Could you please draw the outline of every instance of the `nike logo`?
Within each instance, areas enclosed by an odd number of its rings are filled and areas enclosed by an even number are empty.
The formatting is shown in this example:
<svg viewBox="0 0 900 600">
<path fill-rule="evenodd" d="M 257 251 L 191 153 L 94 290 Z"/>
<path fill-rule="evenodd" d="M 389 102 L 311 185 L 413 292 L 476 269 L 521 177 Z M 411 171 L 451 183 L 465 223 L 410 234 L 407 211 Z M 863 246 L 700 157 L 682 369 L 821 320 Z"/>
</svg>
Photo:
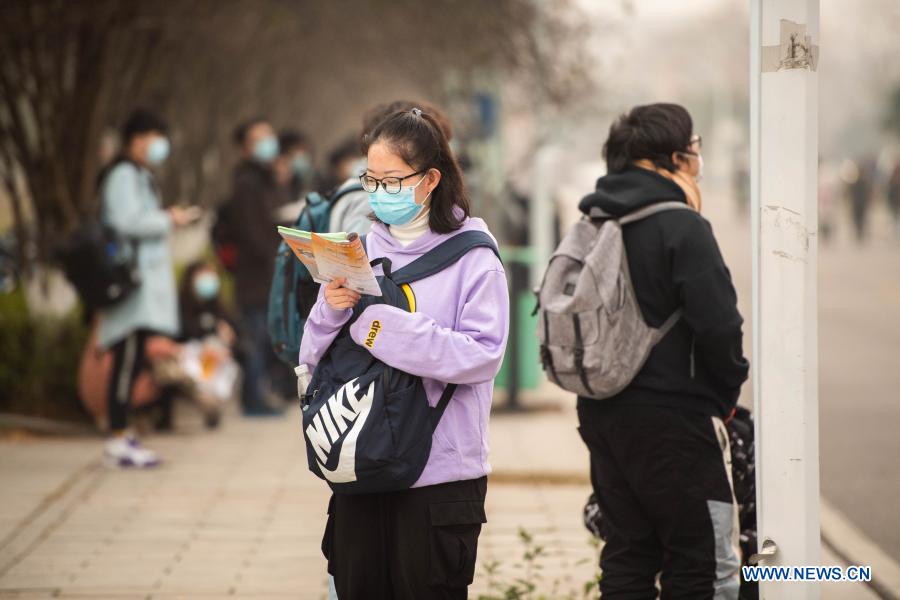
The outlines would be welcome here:
<svg viewBox="0 0 900 600">
<path fill-rule="evenodd" d="M 343 483 L 356 481 L 355 456 L 358 438 L 369 414 L 374 397 L 375 385 L 374 380 L 362 397 L 358 397 L 358 378 L 349 382 L 336 391 L 321 407 L 305 431 L 307 439 L 317 456 L 319 468 L 325 478 L 334 483 Z M 341 442 L 337 465 L 334 469 L 328 469 L 326 465 L 334 444 Z M 340 439 L 346 431 L 346 436 Z"/>
</svg>

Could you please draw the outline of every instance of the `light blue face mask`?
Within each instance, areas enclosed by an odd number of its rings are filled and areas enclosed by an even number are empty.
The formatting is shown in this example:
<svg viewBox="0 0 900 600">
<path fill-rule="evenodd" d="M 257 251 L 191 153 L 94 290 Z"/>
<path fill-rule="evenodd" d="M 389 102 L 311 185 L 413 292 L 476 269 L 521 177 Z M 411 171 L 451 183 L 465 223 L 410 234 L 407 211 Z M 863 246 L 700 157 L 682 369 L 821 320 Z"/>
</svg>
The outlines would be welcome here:
<svg viewBox="0 0 900 600">
<path fill-rule="evenodd" d="M 194 291 L 198 299 L 206 301 L 215 299 L 218 295 L 220 288 L 220 282 L 218 276 L 212 273 L 207 272 L 198 274 L 193 281 Z"/>
<path fill-rule="evenodd" d="M 388 194 L 381 186 L 374 192 L 369 192 L 369 202 L 377 218 L 388 225 L 404 225 L 409 223 L 422 211 L 424 204 L 417 204 L 415 200 L 415 189 L 425 180 L 424 175 L 415 186 L 402 186 L 398 194 Z"/>
<path fill-rule="evenodd" d="M 294 157 L 291 165 L 294 173 L 299 177 L 305 181 L 307 181 L 311 178 L 313 171 L 312 165 L 308 157 L 304 154 L 299 154 Z"/>
<path fill-rule="evenodd" d="M 147 152 L 147 162 L 151 165 L 158 165 L 164 162 L 168 156 L 170 151 L 170 144 L 167 138 L 163 137 L 157 137 L 149 144 Z"/>
<path fill-rule="evenodd" d="M 279 150 L 279 146 L 277 138 L 273 136 L 268 136 L 257 141 L 253 148 L 253 157 L 258 161 L 262 163 L 270 163 L 278 156 Z"/>
</svg>

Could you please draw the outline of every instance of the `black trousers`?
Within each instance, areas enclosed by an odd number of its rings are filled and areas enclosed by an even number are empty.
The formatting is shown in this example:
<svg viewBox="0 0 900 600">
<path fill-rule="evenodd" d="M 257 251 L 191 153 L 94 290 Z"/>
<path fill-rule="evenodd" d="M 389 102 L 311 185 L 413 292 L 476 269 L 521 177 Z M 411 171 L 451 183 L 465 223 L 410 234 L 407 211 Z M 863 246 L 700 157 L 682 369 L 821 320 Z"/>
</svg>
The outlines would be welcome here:
<svg viewBox="0 0 900 600">
<path fill-rule="evenodd" d="M 657 598 L 656 577 L 660 574 L 661 598 L 666 599 L 737 599 L 739 586 L 739 554 L 737 514 L 732 492 L 729 439 L 722 420 L 690 411 L 663 407 L 609 404 L 580 398 L 578 409 L 581 436 L 590 451 L 592 484 L 606 523 L 607 540 L 602 550 L 600 591 L 604 600 L 641 600 Z"/>
<path fill-rule="evenodd" d="M 482 524 L 486 521 L 484 507 L 488 479 L 484 478 L 441 484 L 390 493 L 354 495 L 333 495 L 329 503 L 329 514 L 322 545 L 323 552 L 328 561 L 328 570 L 334 577 L 339 600 L 454 600 L 467 598 L 467 588 L 473 579 L 476 563 L 477 544 Z"/>
<path fill-rule="evenodd" d="M 143 330 L 136 330 L 112 346 L 113 366 L 108 389 L 108 411 L 109 427 L 112 432 L 120 431 L 128 427 L 128 419 L 132 404 L 131 398 L 134 384 L 145 362 L 145 345 L 150 332 Z"/>
</svg>

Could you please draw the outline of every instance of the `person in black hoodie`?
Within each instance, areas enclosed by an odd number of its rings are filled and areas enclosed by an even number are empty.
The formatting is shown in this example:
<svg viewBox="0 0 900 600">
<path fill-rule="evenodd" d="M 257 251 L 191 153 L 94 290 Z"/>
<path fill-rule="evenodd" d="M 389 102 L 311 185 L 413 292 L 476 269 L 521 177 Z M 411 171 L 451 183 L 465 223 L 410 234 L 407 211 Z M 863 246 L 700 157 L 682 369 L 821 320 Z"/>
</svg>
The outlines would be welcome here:
<svg viewBox="0 0 900 600">
<path fill-rule="evenodd" d="M 271 165 L 279 153 L 278 140 L 271 125 L 264 118 L 255 118 L 240 125 L 235 131 L 234 140 L 241 150 L 242 158 L 234 171 L 233 190 L 227 202 L 229 232 L 237 252 L 234 274 L 242 346 L 245 359 L 241 401 L 244 414 L 250 416 L 265 416 L 276 415 L 282 412 L 268 403 L 269 376 L 276 358 L 268 334 L 266 317 L 269 292 L 279 240 L 276 230 L 275 213 L 286 197 L 277 182 Z"/>
<path fill-rule="evenodd" d="M 657 598 L 656 578 L 659 573 L 663 598 L 737 598 L 740 566 L 736 512 L 731 480 L 728 436 L 723 423 L 731 417 L 749 368 L 742 349 L 742 318 L 737 309 L 735 290 L 708 221 L 700 215 L 701 195 L 696 182 L 702 172 L 701 141 L 685 108 L 674 104 L 656 104 L 636 107 L 613 123 L 603 150 L 609 173 L 597 181 L 596 190 L 581 201 L 579 209 L 586 214 L 595 206 L 617 218 L 657 202 L 686 201 L 695 211 L 665 211 L 623 227 L 623 238 L 635 294 L 647 324 L 657 328 L 679 307 L 684 316 L 658 344 L 632 382 L 616 396 L 601 401 L 579 397 L 577 405 L 581 435 L 590 452 L 592 484 L 601 509 L 608 520 L 608 538 L 602 552 L 600 589 L 604 598 Z"/>
</svg>

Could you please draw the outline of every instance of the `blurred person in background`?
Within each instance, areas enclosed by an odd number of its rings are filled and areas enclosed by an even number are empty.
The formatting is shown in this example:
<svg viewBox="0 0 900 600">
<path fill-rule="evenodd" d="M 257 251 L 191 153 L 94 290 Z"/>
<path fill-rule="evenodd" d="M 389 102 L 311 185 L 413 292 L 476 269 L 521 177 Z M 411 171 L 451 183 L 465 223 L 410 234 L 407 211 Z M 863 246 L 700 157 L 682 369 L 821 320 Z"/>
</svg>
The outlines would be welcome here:
<svg viewBox="0 0 900 600">
<path fill-rule="evenodd" d="M 233 138 L 241 152 L 241 159 L 234 171 L 232 192 L 228 200 L 229 234 L 236 249 L 236 263 L 234 271 L 236 298 L 239 311 L 239 329 L 241 336 L 244 375 L 241 397 L 243 413 L 248 416 L 268 416 L 281 414 L 281 410 L 269 403 L 269 371 L 276 361 L 269 339 L 266 319 L 269 290 L 274 268 L 274 258 L 279 243 L 276 231 L 276 212 L 287 196 L 276 180 L 273 164 L 279 154 L 279 144 L 273 128 L 266 119 L 259 117 L 246 121 L 237 127 Z"/>
<path fill-rule="evenodd" d="M 145 366 L 147 340 L 153 335 L 176 336 L 179 330 L 176 287 L 169 247 L 169 236 L 173 227 L 186 225 L 197 217 L 190 211 L 174 207 L 164 211 L 161 207 L 159 191 L 150 168 L 160 166 L 169 154 L 167 126 L 159 116 L 144 110 L 135 110 L 124 124 L 122 154 L 99 176 L 103 222 L 133 244 L 142 283 L 122 301 L 99 311 L 98 345 L 112 352 L 112 370 L 109 378 L 107 403 L 109 428 L 113 436 L 106 442 L 105 455 L 108 463 L 116 466 L 141 468 L 156 466 L 160 460 L 155 453 L 143 447 L 128 427 L 135 381 Z"/>
<path fill-rule="evenodd" d="M 837 201 L 840 191 L 840 178 L 837 167 L 832 163 L 820 157 L 819 162 L 818 185 L 817 193 L 819 229 L 823 244 L 828 244 L 833 239 L 838 202 Z"/>
<path fill-rule="evenodd" d="M 852 221 L 857 242 L 861 244 L 865 242 L 868 236 L 868 223 L 869 211 L 871 206 L 874 186 L 874 173 L 865 162 L 858 162 L 847 159 L 842 167 L 842 177 L 847 185 L 846 191 L 850 204 Z"/>
<path fill-rule="evenodd" d="M 361 154 L 358 138 L 347 138 L 335 147 L 328 156 L 327 171 L 320 185 L 323 194 L 329 196 L 345 182 L 354 177 L 358 177 L 365 167 L 365 159 Z"/>
<path fill-rule="evenodd" d="M 143 359 L 134 377 L 129 398 L 129 425 L 133 427 L 144 418 L 149 419 L 155 431 L 168 431 L 171 427 L 173 404 L 179 390 L 177 385 L 159 380 L 155 375 L 156 370 L 161 364 L 177 362 L 181 354 L 181 346 L 168 336 L 151 334 L 146 338 L 142 352 Z M 100 347 L 97 342 L 99 328 L 95 325 L 91 330 L 80 361 L 78 373 L 78 393 L 84 407 L 93 419 L 99 431 L 109 431 L 109 388 L 112 378 L 114 356 L 111 350 Z"/>
<path fill-rule="evenodd" d="M 181 332 L 179 339 L 193 359 L 189 371 L 195 379 L 193 399 L 197 401 L 204 413 L 206 425 L 211 428 L 218 425 L 222 402 L 229 399 L 237 369 L 232 366 L 237 350 L 237 337 L 232 318 L 221 300 L 221 278 L 215 264 L 208 260 L 198 260 L 188 266 L 182 277 L 179 293 Z"/>
<path fill-rule="evenodd" d="M 285 187 L 289 203 L 300 199 L 315 188 L 317 183 L 312 153 L 312 148 L 308 138 L 304 133 L 291 129 L 283 129 L 278 133 L 279 153 L 273 164 L 274 171 L 279 184 Z"/>
<path fill-rule="evenodd" d="M 305 134 L 291 129 L 284 129 L 278 134 L 279 148 L 279 154 L 273 163 L 273 168 L 278 185 L 281 186 L 284 204 L 277 208 L 275 220 L 278 225 L 290 227 L 294 226 L 306 202 L 306 195 L 316 187 L 317 179 L 313 165 L 311 147 Z"/>
<path fill-rule="evenodd" d="M 589 449 L 592 487 L 610 529 L 600 557 L 600 594 L 605 598 L 657 598 L 657 575 L 664 599 L 737 598 L 740 582 L 739 529 L 730 472 L 731 457 L 725 422 L 732 416 L 749 367 L 742 350 L 742 318 L 737 308 L 736 292 L 708 221 L 701 216 L 702 197 L 696 181 L 702 170 L 701 139 L 693 130 L 691 115 L 676 104 L 653 104 L 636 107 L 613 123 L 603 150 L 609 173 L 597 181 L 596 190 L 581 201 L 579 208 L 586 216 L 596 207 L 617 218 L 662 201 L 683 202 L 695 210 L 668 210 L 624 226 L 622 234 L 635 295 L 649 326 L 658 327 L 680 308 L 682 317 L 653 349 L 636 377 L 619 394 L 600 401 L 579 396 L 577 403 L 580 435 Z"/>
<path fill-rule="evenodd" d="M 895 237 L 900 237 L 900 160 L 898 160 L 891 173 L 887 183 L 887 189 L 886 198 L 888 207 L 894 227 L 894 233 Z"/>
</svg>

